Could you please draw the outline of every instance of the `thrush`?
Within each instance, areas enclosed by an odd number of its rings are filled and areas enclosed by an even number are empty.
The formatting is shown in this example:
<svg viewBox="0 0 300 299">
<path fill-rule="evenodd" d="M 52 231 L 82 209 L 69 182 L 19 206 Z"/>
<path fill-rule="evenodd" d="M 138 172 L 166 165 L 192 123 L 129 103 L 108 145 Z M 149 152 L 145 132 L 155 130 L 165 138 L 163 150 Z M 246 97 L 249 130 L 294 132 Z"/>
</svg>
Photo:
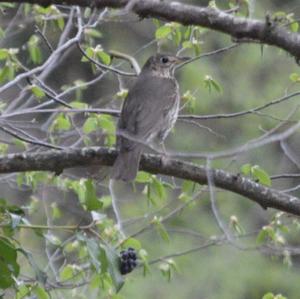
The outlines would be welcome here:
<svg viewBox="0 0 300 299">
<path fill-rule="evenodd" d="M 141 153 L 146 144 L 152 144 L 155 140 L 162 144 L 175 123 L 178 116 L 180 97 L 178 84 L 174 76 L 175 66 L 188 58 L 161 54 L 158 54 L 149 58 L 143 67 L 134 85 L 129 91 L 122 108 L 117 128 L 117 147 L 119 153 L 113 166 L 111 178 L 119 180 L 128 181 L 134 180 L 138 171 Z"/>
</svg>

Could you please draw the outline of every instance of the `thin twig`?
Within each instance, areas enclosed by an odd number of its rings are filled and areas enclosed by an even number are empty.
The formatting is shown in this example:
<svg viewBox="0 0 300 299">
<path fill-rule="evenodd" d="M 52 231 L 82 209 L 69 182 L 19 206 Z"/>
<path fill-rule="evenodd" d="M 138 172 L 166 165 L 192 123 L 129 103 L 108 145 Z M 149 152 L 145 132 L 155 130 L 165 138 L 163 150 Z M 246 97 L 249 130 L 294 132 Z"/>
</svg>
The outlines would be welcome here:
<svg viewBox="0 0 300 299">
<path fill-rule="evenodd" d="M 51 44 L 43 32 L 39 29 L 38 25 L 35 25 L 34 28 L 35 28 L 35 32 L 39 34 L 44 41 L 47 46 L 51 52 L 54 52 L 54 50 Z"/>
<path fill-rule="evenodd" d="M 77 43 L 78 48 L 83 55 L 84 56 L 90 61 L 94 63 L 96 65 L 102 69 L 111 71 L 117 74 L 125 76 L 131 76 L 135 77 L 138 76 L 134 73 L 125 72 L 121 70 L 119 70 L 115 68 L 101 63 L 86 54 L 86 53 L 81 46 L 79 40 Z"/>
<path fill-rule="evenodd" d="M 30 138 L 22 136 L 14 131 L 11 130 L 3 126 L 0 126 L 0 130 L 1 130 L 10 135 L 22 141 L 35 145 L 43 146 L 44 147 L 53 149 L 57 149 L 61 150 L 64 149 L 63 147 L 54 145 L 40 141 L 39 141 L 35 139 L 34 140 Z"/>
</svg>

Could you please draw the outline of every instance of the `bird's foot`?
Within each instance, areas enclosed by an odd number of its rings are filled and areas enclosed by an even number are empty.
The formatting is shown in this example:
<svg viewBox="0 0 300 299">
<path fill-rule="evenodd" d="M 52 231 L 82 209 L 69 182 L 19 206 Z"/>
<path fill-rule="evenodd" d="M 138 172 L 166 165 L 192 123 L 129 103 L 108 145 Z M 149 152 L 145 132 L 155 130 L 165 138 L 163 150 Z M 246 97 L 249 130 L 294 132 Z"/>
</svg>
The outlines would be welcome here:
<svg viewBox="0 0 300 299">
<path fill-rule="evenodd" d="M 162 167 L 166 166 L 168 163 L 170 159 L 169 155 L 168 154 L 164 145 L 163 143 L 162 145 L 162 151 L 161 160 L 160 162 Z"/>
</svg>

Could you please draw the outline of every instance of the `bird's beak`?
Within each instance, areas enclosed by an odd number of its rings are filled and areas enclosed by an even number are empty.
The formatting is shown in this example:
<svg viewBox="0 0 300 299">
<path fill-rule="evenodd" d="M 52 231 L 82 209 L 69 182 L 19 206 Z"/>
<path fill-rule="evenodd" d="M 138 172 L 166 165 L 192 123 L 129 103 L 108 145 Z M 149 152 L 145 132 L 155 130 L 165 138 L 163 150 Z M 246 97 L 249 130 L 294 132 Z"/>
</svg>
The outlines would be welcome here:
<svg viewBox="0 0 300 299">
<path fill-rule="evenodd" d="M 189 57 L 176 57 L 175 64 L 177 64 L 177 65 L 182 63 L 185 62 L 186 62 L 192 58 Z"/>
<path fill-rule="evenodd" d="M 189 62 L 192 58 L 190 57 L 176 57 L 175 66 L 175 70 L 179 69 L 180 68 Z"/>
</svg>

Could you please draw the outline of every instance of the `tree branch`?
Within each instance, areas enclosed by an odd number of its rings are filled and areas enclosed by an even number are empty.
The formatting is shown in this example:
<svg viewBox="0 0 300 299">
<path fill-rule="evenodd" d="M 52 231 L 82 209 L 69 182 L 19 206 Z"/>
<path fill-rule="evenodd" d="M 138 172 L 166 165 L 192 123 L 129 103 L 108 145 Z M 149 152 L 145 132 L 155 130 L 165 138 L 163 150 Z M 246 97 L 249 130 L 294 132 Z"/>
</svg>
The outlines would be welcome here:
<svg viewBox="0 0 300 299">
<path fill-rule="evenodd" d="M 300 35 L 287 30 L 284 26 L 279 25 L 267 16 L 265 21 L 237 17 L 233 15 L 211 7 L 201 7 L 193 5 L 188 5 L 177 2 L 166 2 L 154 0 L 140 0 L 135 2 L 131 8 L 132 11 L 142 18 L 149 18 L 147 17 L 159 18 L 168 21 L 174 21 L 186 25 L 197 25 L 221 32 L 229 35 L 238 40 L 250 42 L 258 42 L 264 44 L 273 45 L 286 51 L 295 57 L 297 62 L 300 60 Z M 15 0 L 11 2 L 38 4 L 44 6 L 52 4 L 77 5 L 84 7 L 95 7 L 100 9 L 105 7 L 116 8 L 124 8 L 131 0 L 39 0 Z M 5 2 L 5 0 L 0 0 L 0 2 Z"/>
<path fill-rule="evenodd" d="M 117 151 L 113 149 L 102 147 L 88 147 L 90 148 L 59 150 L 53 150 L 36 153 L 18 153 L 0 157 L 0 173 L 8 173 L 30 171 L 52 171 L 58 174 L 65 169 L 75 167 L 89 166 L 97 164 L 100 166 L 112 166 L 117 155 Z M 213 169 L 210 173 L 213 179 L 215 186 L 242 195 L 259 204 L 264 208 L 270 207 L 296 215 L 300 216 L 300 199 L 274 189 L 266 187 L 240 175 L 236 175 L 219 169 Z M 161 174 L 193 181 L 200 184 L 207 184 L 207 171 L 206 167 L 200 166 L 194 164 L 173 159 L 169 159 L 162 163 L 162 158 L 157 155 L 144 154 L 141 160 L 140 169 L 155 174 Z"/>
</svg>

